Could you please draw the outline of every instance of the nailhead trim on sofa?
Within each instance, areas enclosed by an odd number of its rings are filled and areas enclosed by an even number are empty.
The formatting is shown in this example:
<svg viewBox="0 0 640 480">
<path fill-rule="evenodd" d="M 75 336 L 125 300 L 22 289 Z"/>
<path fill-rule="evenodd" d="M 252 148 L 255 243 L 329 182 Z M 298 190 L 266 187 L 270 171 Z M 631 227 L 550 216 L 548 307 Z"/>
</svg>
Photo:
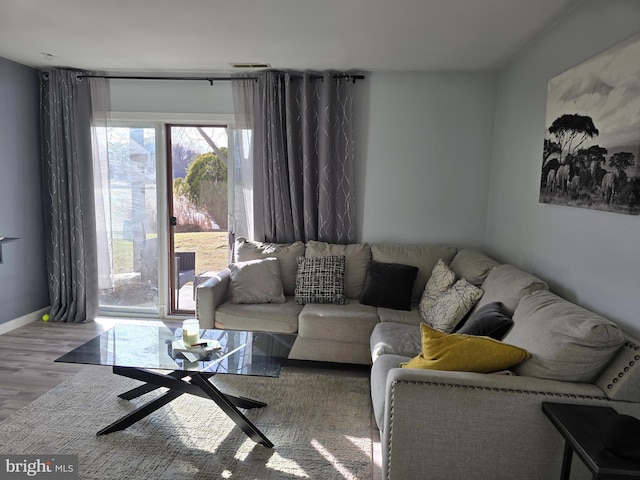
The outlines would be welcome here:
<svg viewBox="0 0 640 480">
<path fill-rule="evenodd" d="M 636 402 L 640 395 L 640 341 L 633 337 L 628 336 L 625 342 L 609 365 L 605 369 L 593 383 L 602 389 L 609 398 L 613 400 Z"/>
<path fill-rule="evenodd" d="M 607 385 L 607 389 L 611 390 L 614 386 L 613 384 L 617 383 L 619 378 L 623 378 L 624 374 L 629 372 L 631 368 L 635 366 L 636 362 L 640 361 L 640 346 L 631 342 L 625 342 L 624 348 L 628 348 L 639 353 L 633 357 L 635 358 L 629 362 L 628 366 L 624 367 L 622 371 L 618 373 L 617 377 L 615 377 L 610 381 L 612 382 Z"/>
</svg>

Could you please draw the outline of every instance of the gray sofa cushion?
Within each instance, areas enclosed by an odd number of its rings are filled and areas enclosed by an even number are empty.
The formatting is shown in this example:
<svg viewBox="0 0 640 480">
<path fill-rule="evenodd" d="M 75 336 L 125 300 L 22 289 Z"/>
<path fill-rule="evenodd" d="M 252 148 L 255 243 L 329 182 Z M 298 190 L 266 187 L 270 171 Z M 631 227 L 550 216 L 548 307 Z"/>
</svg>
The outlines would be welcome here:
<svg viewBox="0 0 640 480">
<path fill-rule="evenodd" d="M 289 244 L 280 244 L 251 241 L 241 237 L 236 240 L 235 249 L 235 261 L 240 262 L 271 257 L 278 258 L 281 271 L 281 276 L 285 295 L 294 295 L 296 284 L 297 262 L 296 260 L 298 256 L 304 256 L 305 248 L 305 244 L 300 241 Z"/>
<path fill-rule="evenodd" d="M 456 274 L 457 278 L 464 278 L 470 283 L 477 286 L 481 286 L 493 268 L 501 264 L 496 260 L 474 249 L 466 248 L 458 251 L 448 267 Z"/>
<path fill-rule="evenodd" d="M 421 352 L 421 334 L 419 325 L 414 325 L 400 324 L 389 322 L 384 322 L 376 325 L 370 337 L 370 348 L 372 361 L 375 362 L 379 356 L 383 355 L 392 354 L 401 355 L 409 357 L 413 357 L 417 355 Z"/>
<path fill-rule="evenodd" d="M 508 315 L 512 315 L 521 298 L 530 293 L 540 290 L 548 290 L 548 285 L 543 281 L 531 274 L 523 271 L 511 265 L 505 264 L 493 268 L 482 285 L 484 293 L 472 311 L 473 313 L 486 304 L 494 302 L 502 302 L 505 311 Z"/>
<path fill-rule="evenodd" d="M 391 322 L 418 326 L 423 321 L 419 312 L 419 308 L 417 304 L 412 304 L 410 311 L 391 309 L 378 307 L 378 315 L 381 322 Z"/>
<path fill-rule="evenodd" d="M 514 313 L 514 327 L 504 340 L 505 342 L 525 349 L 531 353 L 531 358 L 515 368 L 515 372 L 519 375 L 573 382 L 592 382 L 601 372 L 624 343 L 624 337 L 620 329 L 612 322 L 596 314 L 563 299 L 548 291 L 538 291 L 524 297 L 520 302 Z"/>
<path fill-rule="evenodd" d="M 371 249 L 372 259 L 379 262 L 388 263 L 395 263 L 415 266 L 419 268 L 418 274 L 412 290 L 412 302 L 416 303 L 420 301 L 423 292 L 427 282 L 431 275 L 433 268 L 440 258 L 448 265 L 456 253 L 456 249 L 452 247 L 432 245 L 409 245 L 387 244 L 372 244 Z"/>
<path fill-rule="evenodd" d="M 298 335 L 302 337 L 331 340 L 343 342 L 358 342 L 367 344 L 374 327 L 379 321 L 376 307 L 360 304 L 357 300 L 348 299 L 346 305 L 324 304 L 306 304 L 299 315 Z"/>
<path fill-rule="evenodd" d="M 344 289 L 346 298 L 359 298 L 365 279 L 367 266 L 371 258 L 371 251 L 370 247 L 367 243 L 347 244 L 348 245 L 334 244 L 310 240 L 307 242 L 305 250 L 305 257 L 332 256 L 345 256 L 345 270 Z"/>
<path fill-rule="evenodd" d="M 215 312 L 215 324 L 221 327 L 234 330 L 263 331 L 278 333 L 296 333 L 298 329 L 298 316 L 304 306 L 295 303 L 295 298 L 287 295 L 285 303 L 276 304 L 272 303 L 252 304 L 234 304 L 228 301 L 218 306 Z"/>
</svg>

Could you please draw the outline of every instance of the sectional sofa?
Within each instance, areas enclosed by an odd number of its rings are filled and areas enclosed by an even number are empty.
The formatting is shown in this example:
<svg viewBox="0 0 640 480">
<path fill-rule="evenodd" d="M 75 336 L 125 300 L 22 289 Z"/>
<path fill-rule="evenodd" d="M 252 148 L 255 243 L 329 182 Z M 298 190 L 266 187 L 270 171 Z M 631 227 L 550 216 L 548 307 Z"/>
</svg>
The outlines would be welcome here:
<svg viewBox="0 0 640 480">
<path fill-rule="evenodd" d="M 202 326 L 294 333 L 298 336 L 289 358 L 371 365 L 371 393 L 375 419 L 381 434 L 384 479 L 524 479 L 557 478 L 560 474 L 564 441 L 540 410 L 543 401 L 611 406 L 619 412 L 640 417 L 640 343 L 607 319 L 554 295 L 544 281 L 511 265 L 502 264 L 476 250 L 438 245 L 369 244 L 338 245 L 316 242 L 274 245 L 240 239 L 236 246 L 235 263 L 197 289 L 197 314 Z M 454 324 L 446 328 L 435 315 L 452 316 L 448 304 L 441 305 L 444 293 L 424 311 L 429 291 L 441 280 L 442 267 L 450 277 L 447 294 L 464 283 L 474 305 L 453 316 Z M 473 333 L 475 321 L 497 305 L 509 328 L 493 329 L 486 325 Z M 504 361 L 493 349 L 521 355 L 503 368 L 492 366 L 493 360 Z M 574 462 L 574 478 L 590 478 L 578 462 Z M 470 298 L 466 293 L 456 297 L 461 304 Z M 342 274 L 343 289 L 336 288 Z M 428 349 L 438 347 L 437 356 Z"/>
<path fill-rule="evenodd" d="M 449 246 L 373 244 L 364 243 L 341 245 L 312 241 L 287 244 L 272 244 L 250 241 L 240 237 L 235 244 L 235 263 L 197 288 L 197 316 L 203 328 L 226 328 L 240 330 L 259 330 L 283 333 L 297 333 L 297 338 L 290 355 L 292 359 L 346 363 L 368 365 L 372 361 L 369 343 L 374 327 L 381 322 L 419 323 L 418 302 L 435 263 L 440 259 L 450 263 L 458 250 Z M 410 291 L 412 301 L 410 310 L 398 310 L 360 303 L 369 264 L 371 260 L 383 263 L 408 264 L 420 268 Z M 295 293 L 298 270 L 297 258 L 302 257 L 309 259 L 328 256 L 345 256 L 343 299 L 343 303 L 330 303 L 310 302 L 303 304 L 296 303 Z M 270 296 L 270 292 L 260 297 L 249 294 L 272 282 L 274 277 L 261 272 L 244 272 L 236 269 L 237 265 L 268 258 L 278 258 L 284 297 Z"/>
</svg>

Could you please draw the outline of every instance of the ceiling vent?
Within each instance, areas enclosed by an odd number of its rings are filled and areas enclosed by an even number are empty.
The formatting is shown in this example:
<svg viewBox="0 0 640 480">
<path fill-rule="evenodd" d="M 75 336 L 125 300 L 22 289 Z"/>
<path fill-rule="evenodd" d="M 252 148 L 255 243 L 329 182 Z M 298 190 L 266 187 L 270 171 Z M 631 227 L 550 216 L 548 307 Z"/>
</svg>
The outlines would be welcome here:
<svg viewBox="0 0 640 480">
<path fill-rule="evenodd" d="M 233 63 L 235 64 L 231 64 L 233 68 L 240 69 L 251 69 L 266 68 L 270 68 L 271 66 L 270 64 L 266 63 Z"/>
</svg>

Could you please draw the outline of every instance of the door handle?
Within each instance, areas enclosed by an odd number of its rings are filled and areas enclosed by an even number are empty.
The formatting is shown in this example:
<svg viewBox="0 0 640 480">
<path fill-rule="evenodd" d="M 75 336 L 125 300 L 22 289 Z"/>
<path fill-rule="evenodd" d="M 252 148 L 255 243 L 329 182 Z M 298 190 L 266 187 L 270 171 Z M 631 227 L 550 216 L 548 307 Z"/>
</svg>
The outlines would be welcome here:
<svg viewBox="0 0 640 480">
<path fill-rule="evenodd" d="M 177 218 L 175 216 L 171 216 L 169 220 L 170 226 L 177 226 Z"/>
</svg>

